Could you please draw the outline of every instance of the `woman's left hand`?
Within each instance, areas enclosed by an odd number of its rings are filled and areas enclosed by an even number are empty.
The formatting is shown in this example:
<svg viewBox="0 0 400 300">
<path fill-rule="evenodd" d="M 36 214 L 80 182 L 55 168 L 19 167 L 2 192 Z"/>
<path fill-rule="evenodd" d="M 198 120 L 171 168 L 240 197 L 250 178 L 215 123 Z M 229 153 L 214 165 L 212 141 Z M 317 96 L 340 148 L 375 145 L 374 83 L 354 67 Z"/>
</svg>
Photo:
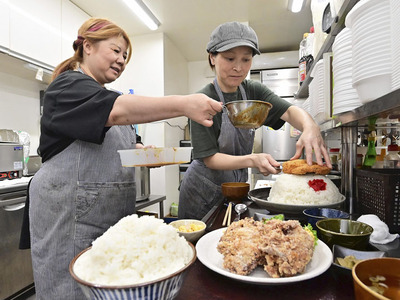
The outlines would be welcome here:
<svg viewBox="0 0 400 300">
<path fill-rule="evenodd" d="M 332 168 L 330 158 L 322 137 L 318 126 L 312 127 L 304 130 L 296 144 L 296 154 L 290 159 L 296 159 L 300 158 L 303 149 L 305 150 L 305 154 L 307 162 L 310 166 L 312 164 L 313 156 L 313 152 L 314 154 L 318 165 L 323 165 L 324 163 L 322 158 L 324 158 L 326 165 L 330 168 Z"/>
<path fill-rule="evenodd" d="M 303 132 L 296 144 L 296 151 L 295 155 L 290 160 L 301 158 L 302 150 L 305 149 L 305 153 L 306 159 L 308 164 L 311 165 L 313 161 L 313 151 L 318 165 L 324 165 L 323 158 L 326 164 L 329 168 L 333 168 L 332 167 L 329 155 L 320 132 L 320 129 L 318 125 L 308 113 L 302 109 L 298 107 L 293 105 L 282 115 L 281 119 L 289 123 L 293 126 Z"/>
</svg>

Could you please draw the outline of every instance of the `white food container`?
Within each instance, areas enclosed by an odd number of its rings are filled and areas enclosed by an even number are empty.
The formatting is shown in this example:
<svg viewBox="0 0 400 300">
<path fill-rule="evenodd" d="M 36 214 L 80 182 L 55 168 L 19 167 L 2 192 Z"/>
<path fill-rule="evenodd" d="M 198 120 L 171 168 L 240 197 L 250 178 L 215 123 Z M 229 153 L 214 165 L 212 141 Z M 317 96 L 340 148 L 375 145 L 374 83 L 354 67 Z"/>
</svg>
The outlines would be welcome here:
<svg viewBox="0 0 400 300">
<path fill-rule="evenodd" d="M 120 155 L 121 161 L 123 167 L 153 167 L 169 165 L 176 164 L 180 164 L 187 163 L 191 161 L 191 155 L 192 147 L 172 147 L 170 148 L 154 148 L 134 149 L 118 150 Z"/>
</svg>

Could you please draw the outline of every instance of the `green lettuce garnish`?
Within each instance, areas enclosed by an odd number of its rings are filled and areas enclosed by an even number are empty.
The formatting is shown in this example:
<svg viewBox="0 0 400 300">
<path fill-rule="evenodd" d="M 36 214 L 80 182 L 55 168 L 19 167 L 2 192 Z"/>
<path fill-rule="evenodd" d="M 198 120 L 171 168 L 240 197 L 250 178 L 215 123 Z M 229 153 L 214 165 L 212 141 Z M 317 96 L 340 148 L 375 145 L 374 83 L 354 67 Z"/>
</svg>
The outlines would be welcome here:
<svg viewBox="0 0 400 300">
<path fill-rule="evenodd" d="M 317 231 L 315 230 L 314 229 L 310 223 L 309 223 L 303 227 L 309 234 L 313 236 L 314 240 L 314 248 L 317 244 L 318 239 L 317 235 Z"/>
<path fill-rule="evenodd" d="M 270 218 L 266 219 L 268 218 L 263 218 L 262 220 L 264 224 L 270 220 L 274 219 L 278 219 L 279 220 L 284 221 L 284 216 L 283 214 L 280 214 L 276 215 L 274 217 Z"/>
</svg>

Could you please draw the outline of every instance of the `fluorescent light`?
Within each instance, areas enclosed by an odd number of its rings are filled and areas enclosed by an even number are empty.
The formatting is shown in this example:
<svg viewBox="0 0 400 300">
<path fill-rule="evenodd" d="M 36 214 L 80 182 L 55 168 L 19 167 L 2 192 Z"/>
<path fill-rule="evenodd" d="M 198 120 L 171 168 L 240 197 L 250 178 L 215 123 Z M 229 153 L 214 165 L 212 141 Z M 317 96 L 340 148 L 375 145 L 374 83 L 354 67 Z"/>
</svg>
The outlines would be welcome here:
<svg viewBox="0 0 400 300">
<path fill-rule="evenodd" d="M 126 5 L 139 17 L 141 21 L 147 25 L 151 30 L 157 30 L 161 23 L 160 22 L 154 15 L 148 7 L 144 4 L 142 0 L 123 0 Z"/>
<path fill-rule="evenodd" d="M 304 5 L 305 1 L 303 0 L 288 0 L 288 10 L 292 11 L 293 13 L 297 13 L 301 11 Z"/>
</svg>

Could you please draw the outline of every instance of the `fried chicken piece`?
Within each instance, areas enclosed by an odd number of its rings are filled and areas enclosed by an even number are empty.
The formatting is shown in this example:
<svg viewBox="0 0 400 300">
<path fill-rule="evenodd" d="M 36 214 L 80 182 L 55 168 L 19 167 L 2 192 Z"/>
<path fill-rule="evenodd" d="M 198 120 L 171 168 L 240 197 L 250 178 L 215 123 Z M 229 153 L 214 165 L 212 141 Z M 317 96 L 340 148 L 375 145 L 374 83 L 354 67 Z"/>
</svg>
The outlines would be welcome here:
<svg viewBox="0 0 400 300">
<path fill-rule="evenodd" d="M 247 275 L 253 271 L 259 264 L 265 263 L 264 255 L 259 248 L 259 245 L 262 244 L 261 237 L 262 228 L 264 224 L 260 222 L 255 221 L 251 218 L 246 218 L 235 222 L 234 222 L 228 227 L 217 245 L 217 249 L 224 257 L 223 266 L 231 272 L 242 275 Z"/>
<path fill-rule="evenodd" d="M 276 278 L 293 276 L 299 273 L 303 273 L 313 254 L 314 248 L 314 239 L 300 224 L 297 220 L 282 221 L 278 220 L 270 220 L 265 225 L 263 237 L 263 244 L 258 247 L 264 252 L 266 263 L 264 266 L 264 270 L 272 277 Z"/>
<path fill-rule="evenodd" d="M 315 161 L 311 166 L 309 165 L 308 165 L 305 159 L 296 159 L 298 160 L 294 160 L 283 162 L 282 165 L 282 169 L 283 173 L 289 174 L 302 175 L 309 173 L 313 173 L 319 175 L 324 175 L 329 174 L 329 173 L 331 169 L 326 166 L 327 165 L 322 166 L 318 165 Z"/>
</svg>

